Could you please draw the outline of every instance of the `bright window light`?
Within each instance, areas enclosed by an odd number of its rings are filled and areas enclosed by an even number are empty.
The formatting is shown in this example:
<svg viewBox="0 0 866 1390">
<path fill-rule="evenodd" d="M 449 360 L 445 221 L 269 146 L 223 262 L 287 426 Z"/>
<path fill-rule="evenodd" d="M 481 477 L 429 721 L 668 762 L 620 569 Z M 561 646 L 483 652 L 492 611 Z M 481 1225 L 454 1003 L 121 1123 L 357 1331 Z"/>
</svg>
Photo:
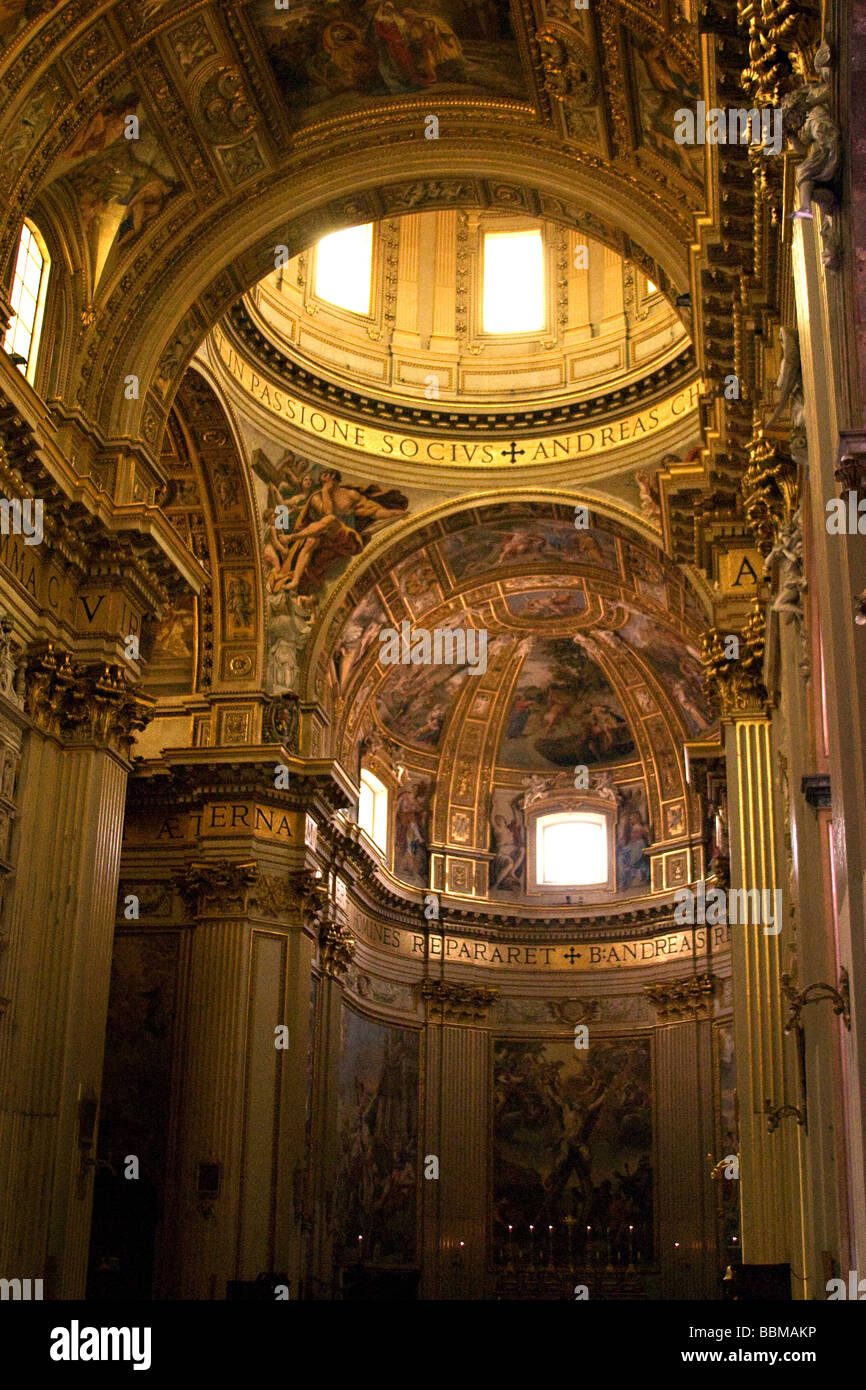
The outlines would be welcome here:
<svg viewBox="0 0 866 1390">
<path fill-rule="evenodd" d="M 31 383 L 35 373 L 50 263 L 50 259 L 42 237 L 33 223 L 25 222 L 20 237 L 11 294 L 12 317 L 3 344 L 5 351 L 21 359 L 16 365 Z"/>
<path fill-rule="evenodd" d="M 487 233 L 484 238 L 483 329 L 487 334 L 514 334 L 541 330 L 545 327 L 544 262 L 543 244 L 540 229 L 509 233 Z"/>
<path fill-rule="evenodd" d="M 388 801 L 387 789 L 381 781 L 367 769 L 362 769 L 360 782 L 359 815 L 358 824 L 383 853 L 387 853 Z"/>
<path fill-rule="evenodd" d="M 653 293 L 657 292 L 657 287 L 651 280 L 647 279 L 647 289 L 648 293 Z"/>
<path fill-rule="evenodd" d="M 361 315 L 370 315 L 371 305 L 373 228 L 371 223 L 334 233 L 322 239 L 317 245 L 316 254 L 315 292 L 317 297 L 346 310 Z"/>
<path fill-rule="evenodd" d="M 603 815 L 591 813 L 557 813 L 540 817 L 537 822 L 537 881 L 539 886 L 573 886 L 602 884 L 608 881 L 607 826 Z"/>
</svg>

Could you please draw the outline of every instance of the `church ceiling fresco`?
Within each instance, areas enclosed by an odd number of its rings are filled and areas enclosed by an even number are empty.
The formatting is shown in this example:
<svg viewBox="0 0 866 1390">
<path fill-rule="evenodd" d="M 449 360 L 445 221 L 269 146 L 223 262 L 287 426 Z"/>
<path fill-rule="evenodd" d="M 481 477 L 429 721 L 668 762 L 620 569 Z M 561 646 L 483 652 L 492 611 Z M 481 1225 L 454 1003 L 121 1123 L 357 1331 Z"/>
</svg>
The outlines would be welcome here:
<svg viewBox="0 0 866 1390">
<path fill-rule="evenodd" d="M 415 0 L 411 6 L 403 0 L 320 0 L 292 4 L 287 11 L 275 11 L 272 0 L 260 0 L 250 11 L 261 35 L 284 100 L 299 119 L 318 119 L 355 109 L 359 98 L 421 93 L 427 96 L 485 94 L 527 99 L 528 94 L 507 0 Z"/>
<path fill-rule="evenodd" d="M 523 661 L 510 705 L 499 754 L 502 767 L 527 769 L 572 767 L 577 764 L 590 765 L 632 757 L 636 750 L 625 713 L 605 673 L 570 639 L 536 639 Z"/>
<path fill-rule="evenodd" d="M 164 153 L 144 107 L 135 90 L 126 83 L 95 112 L 83 130 L 76 135 L 63 152 L 50 176 L 52 182 L 63 179 L 80 217 L 82 231 L 90 247 L 95 283 L 98 279 L 111 246 L 117 251 L 132 245 L 160 214 L 180 184 L 174 167 Z M 137 128 L 137 138 L 128 138 L 126 132 Z"/>
</svg>

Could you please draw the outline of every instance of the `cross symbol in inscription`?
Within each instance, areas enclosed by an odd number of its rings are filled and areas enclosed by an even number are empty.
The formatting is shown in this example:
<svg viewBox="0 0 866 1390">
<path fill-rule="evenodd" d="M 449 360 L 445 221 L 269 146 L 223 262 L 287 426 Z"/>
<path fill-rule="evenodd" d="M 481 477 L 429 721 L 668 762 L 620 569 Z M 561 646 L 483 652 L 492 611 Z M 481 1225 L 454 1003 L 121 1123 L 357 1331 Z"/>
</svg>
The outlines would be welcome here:
<svg viewBox="0 0 866 1390">
<path fill-rule="evenodd" d="M 522 455 L 526 452 L 522 449 L 517 449 L 516 444 L 512 442 L 507 450 L 501 451 L 503 455 L 509 457 L 512 464 L 516 463 L 516 458 L 518 454 Z"/>
<path fill-rule="evenodd" d="M 572 965 L 574 965 L 576 959 L 580 959 L 580 953 L 576 951 L 574 947 L 571 947 L 569 952 L 565 954 L 565 959 Z"/>
</svg>

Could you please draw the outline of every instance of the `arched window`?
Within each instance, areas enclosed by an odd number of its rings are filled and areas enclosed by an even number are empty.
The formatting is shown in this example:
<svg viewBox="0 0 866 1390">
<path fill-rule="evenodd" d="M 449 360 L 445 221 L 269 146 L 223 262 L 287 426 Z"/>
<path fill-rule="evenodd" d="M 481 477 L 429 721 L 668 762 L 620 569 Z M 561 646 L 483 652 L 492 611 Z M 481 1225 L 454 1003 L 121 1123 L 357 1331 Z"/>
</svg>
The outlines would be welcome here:
<svg viewBox="0 0 866 1390">
<path fill-rule="evenodd" d="M 591 812 L 562 812 L 539 816 L 536 824 L 536 878 L 538 887 L 573 886 L 585 886 L 605 884 L 609 878 L 608 855 L 608 825 L 605 815 Z"/>
<path fill-rule="evenodd" d="M 11 293 L 12 316 L 5 336 L 4 347 L 29 382 L 34 380 L 50 264 L 50 259 L 44 240 L 35 225 L 29 221 L 25 221 L 20 238 Z"/>
<path fill-rule="evenodd" d="M 359 815 L 358 823 L 374 843 L 383 853 L 387 853 L 388 807 L 388 795 L 387 788 L 373 773 L 366 769 L 362 769 L 360 782 Z"/>
</svg>

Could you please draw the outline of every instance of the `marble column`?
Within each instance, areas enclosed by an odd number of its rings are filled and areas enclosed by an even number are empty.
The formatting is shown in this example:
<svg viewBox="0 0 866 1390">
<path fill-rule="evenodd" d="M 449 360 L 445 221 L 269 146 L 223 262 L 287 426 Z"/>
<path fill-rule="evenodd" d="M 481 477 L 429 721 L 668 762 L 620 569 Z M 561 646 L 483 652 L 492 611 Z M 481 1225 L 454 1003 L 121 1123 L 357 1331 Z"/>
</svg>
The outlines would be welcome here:
<svg viewBox="0 0 866 1390">
<path fill-rule="evenodd" d="M 306 1294 L 313 1299 L 328 1299 L 339 1296 L 334 1284 L 334 1240 L 338 1222 L 334 1206 L 339 1140 L 338 1116 L 343 978 L 351 962 L 354 943 L 350 933 L 336 912 L 326 890 L 313 888 L 306 899 L 306 912 L 320 942 L 319 965 L 314 1032 L 313 1085 L 309 1155 L 309 1195 L 310 1245 Z"/>
<path fill-rule="evenodd" d="M 114 668 L 81 666 L 49 645 L 29 659 L 26 710 L 30 726 L 24 741 L 15 847 L 17 867 L 4 911 L 9 943 L 2 993 L 9 1000 L 0 1036 L 0 1076 L 3 1080 L 0 1149 L 0 1264 L 6 1277 L 44 1278 L 46 1297 L 79 1298 L 84 1295 L 115 910 L 131 730 L 144 722 L 143 707 Z"/>
<path fill-rule="evenodd" d="M 424 1054 L 423 1156 L 438 1158 L 438 1179 L 422 1176 L 422 1298 L 463 1300 L 485 1298 L 489 1233 L 487 1229 L 490 1090 L 490 1039 L 483 1022 L 496 991 L 430 979 L 423 981 L 419 991 L 427 1006 Z"/>
<path fill-rule="evenodd" d="M 808 515 L 811 562 L 809 570 L 810 599 L 820 635 L 817 673 L 824 700 L 832 824 L 830 847 L 831 907 L 839 969 L 846 968 L 850 978 L 851 1029 L 840 1031 L 845 1100 L 844 1116 L 847 1177 L 848 1237 L 840 1254 L 843 1278 L 849 1270 L 866 1270 L 866 1071 L 866 964 L 863 951 L 863 924 L 866 913 L 866 631 L 854 622 L 855 599 L 866 590 L 866 548 L 860 535 L 828 533 L 826 503 L 853 490 L 866 497 L 865 443 L 862 436 L 846 436 L 852 424 L 861 427 L 849 398 L 849 339 L 838 327 L 847 321 L 842 276 L 824 267 L 817 220 L 799 219 L 793 223 L 793 262 L 809 460 Z"/>
<path fill-rule="evenodd" d="M 734 1027 L 739 1107 L 741 1228 L 744 1264 L 791 1264 L 793 1296 L 803 1298 L 805 1266 L 803 1129 L 799 1123 L 800 1087 L 794 1043 L 783 1031 L 787 1015 L 780 978 L 784 968 L 781 944 L 790 928 L 789 904 L 782 899 L 782 913 L 771 925 L 739 910 L 731 931 Z M 781 837 L 780 813 L 774 794 L 774 757 L 763 677 L 764 619 L 758 603 L 739 635 L 739 654 L 731 660 L 725 654 L 725 635 L 716 629 L 705 637 L 704 663 L 710 688 L 721 710 L 727 771 L 730 848 L 729 906 L 733 905 L 732 893 L 758 892 L 760 901 L 780 887 L 779 861 Z M 773 1109 L 790 1108 L 770 1130 L 767 1101 Z"/>
<path fill-rule="evenodd" d="M 717 980 L 708 973 L 645 987 L 659 1013 L 654 1039 L 656 1154 L 656 1201 L 659 1248 L 655 1256 L 661 1272 L 661 1297 L 666 1300 L 719 1298 L 720 1294 L 716 1234 L 715 1200 L 709 1155 L 714 1154 L 713 1093 L 714 1088 L 711 1015 Z"/>
<path fill-rule="evenodd" d="M 258 863 L 223 860 L 191 864 L 178 880 L 196 921 L 187 943 L 179 1092 L 173 1104 L 175 1159 L 166 1218 L 168 1235 L 177 1245 L 174 1297 L 223 1300 L 229 1281 L 253 1281 L 262 1273 L 287 1275 L 290 1298 L 298 1297 L 302 1256 L 300 1184 L 303 1172 L 311 942 L 300 929 L 300 898 L 293 881 L 266 874 Z"/>
</svg>

